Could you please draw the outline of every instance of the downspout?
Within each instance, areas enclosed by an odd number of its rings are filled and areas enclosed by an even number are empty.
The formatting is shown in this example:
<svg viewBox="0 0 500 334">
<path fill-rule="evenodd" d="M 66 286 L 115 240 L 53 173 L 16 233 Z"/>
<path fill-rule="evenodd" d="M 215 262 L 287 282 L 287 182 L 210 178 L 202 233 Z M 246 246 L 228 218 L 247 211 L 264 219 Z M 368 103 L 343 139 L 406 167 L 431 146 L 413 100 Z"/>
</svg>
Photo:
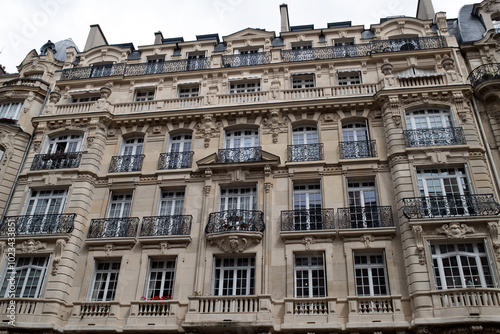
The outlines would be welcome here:
<svg viewBox="0 0 500 334">
<path fill-rule="evenodd" d="M 35 134 L 35 129 L 33 129 L 33 131 L 30 137 L 25 151 L 19 168 L 16 175 L 14 182 L 9 194 L 0 222 L 3 222 L 8 208 L 12 199 L 14 192 L 18 182 L 19 176 L 21 172 L 24 167 L 25 162 Z M 38 115 L 39 116 L 41 115 L 46 103 L 47 99 L 49 96 L 50 90 L 50 86 L 48 86 L 47 93 L 45 97 L 44 101 Z"/>
</svg>

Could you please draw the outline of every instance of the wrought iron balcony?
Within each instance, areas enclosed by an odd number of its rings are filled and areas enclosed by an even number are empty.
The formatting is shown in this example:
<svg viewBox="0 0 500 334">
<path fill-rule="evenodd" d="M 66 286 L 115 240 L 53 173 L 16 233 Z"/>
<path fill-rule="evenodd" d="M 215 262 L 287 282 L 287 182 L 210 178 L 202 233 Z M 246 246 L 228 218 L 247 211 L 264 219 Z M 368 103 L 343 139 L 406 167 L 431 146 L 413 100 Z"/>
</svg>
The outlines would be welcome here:
<svg viewBox="0 0 500 334">
<path fill-rule="evenodd" d="M 39 235 L 58 234 L 71 233 L 74 226 L 74 220 L 77 214 L 44 214 L 42 215 L 8 216 L 4 218 L 2 226 L 0 228 L 0 235 L 7 235 L 8 232 L 12 233 L 15 227 L 15 235 Z"/>
<path fill-rule="evenodd" d="M 137 230 L 139 223 L 139 218 L 133 217 L 125 217 L 121 218 L 112 218 L 96 219 L 92 219 L 88 234 L 88 238 L 132 238 L 136 236 Z"/>
<path fill-rule="evenodd" d="M 109 168 L 109 173 L 126 172 L 141 171 L 143 162 L 145 155 L 124 155 L 120 156 L 113 156 Z"/>
<path fill-rule="evenodd" d="M 167 216 L 160 216 L 144 217 L 142 223 L 140 234 L 141 237 L 161 236 L 176 235 L 189 235 L 191 230 L 192 216 L 190 215 L 171 215 Z"/>
<path fill-rule="evenodd" d="M 229 210 L 211 213 L 209 215 L 208 223 L 205 229 L 206 234 L 232 231 L 253 232 L 264 232 L 265 226 L 263 219 L 263 212 L 255 210 L 245 210 L 235 209 L 233 210 Z"/>
<path fill-rule="evenodd" d="M 306 144 L 292 145 L 288 145 L 287 154 L 287 158 L 289 162 L 309 161 L 324 160 L 324 148 L 323 143 L 316 143 L 314 144 Z"/>
<path fill-rule="evenodd" d="M 340 142 L 339 145 L 340 159 L 368 158 L 373 157 L 377 157 L 376 144 L 376 140 L 366 140 L 362 141 L 354 141 Z"/>
<path fill-rule="evenodd" d="M 419 147 L 438 146 L 461 145 L 465 145 L 466 143 L 465 135 L 464 135 L 462 127 L 452 127 L 448 128 L 421 129 L 415 130 L 404 130 L 405 142 L 407 147 Z"/>
<path fill-rule="evenodd" d="M 481 83 L 489 80 L 500 79 L 500 63 L 493 63 L 491 64 L 487 64 L 477 67 L 469 74 L 468 78 L 474 88 Z"/>
<path fill-rule="evenodd" d="M 393 227 L 394 225 L 392 215 L 392 208 L 389 206 L 373 206 L 357 207 L 353 206 L 348 208 L 338 208 L 339 229 L 353 229 L 374 228 Z"/>
<path fill-rule="evenodd" d="M 154 63 L 126 64 L 124 63 L 73 68 L 64 70 L 61 76 L 61 80 L 69 80 L 105 77 L 118 75 L 123 76 L 133 76 L 155 74 L 169 73 L 187 71 L 205 69 L 210 67 L 210 58 L 202 58 L 200 59 L 186 59 L 176 60 Z"/>
<path fill-rule="evenodd" d="M 195 152 L 191 151 L 186 152 L 176 152 L 164 153 L 160 154 L 158 165 L 158 170 L 172 169 L 176 169 L 191 168 L 192 164 L 192 158 Z"/>
<path fill-rule="evenodd" d="M 267 64 L 270 63 L 271 57 L 270 52 L 257 52 L 259 53 L 246 54 L 226 55 L 222 56 L 222 63 L 224 67 L 235 67 L 246 66 Z"/>
<path fill-rule="evenodd" d="M 408 219 L 415 218 L 419 219 L 422 218 L 448 217 L 453 216 L 479 216 L 498 215 L 500 212 L 500 204 L 495 201 L 493 194 L 482 194 L 478 195 L 459 195 L 437 196 L 426 196 L 410 198 L 403 198 L 404 206 L 403 213 Z"/>
<path fill-rule="evenodd" d="M 261 151 L 261 147 L 246 147 L 242 148 L 238 148 L 218 149 L 218 162 L 221 163 L 250 162 L 255 161 L 261 161 L 262 157 Z"/>
<path fill-rule="evenodd" d="M 303 61 L 310 60 L 343 58 L 368 56 L 375 53 L 381 53 L 430 49 L 435 49 L 447 47 L 446 39 L 442 36 L 436 37 L 423 37 L 396 39 L 382 40 L 373 41 L 369 43 L 341 46 L 337 46 L 313 48 L 308 50 L 282 50 L 281 53 L 283 62 Z"/>
<path fill-rule="evenodd" d="M 291 210 L 281 211 L 281 231 L 293 231 L 318 230 L 335 229 L 334 218 L 334 209 L 308 209 L 304 210 Z"/>
<path fill-rule="evenodd" d="M 70 152 L 66 153 L 39 154 L 36 154 L 34 158 L 30 169 L 33 171 L 38 170 L 50 170 L 54 169 L 75 168 L 79 166 L 82 156 L 82 152 Z"/>
</svg>

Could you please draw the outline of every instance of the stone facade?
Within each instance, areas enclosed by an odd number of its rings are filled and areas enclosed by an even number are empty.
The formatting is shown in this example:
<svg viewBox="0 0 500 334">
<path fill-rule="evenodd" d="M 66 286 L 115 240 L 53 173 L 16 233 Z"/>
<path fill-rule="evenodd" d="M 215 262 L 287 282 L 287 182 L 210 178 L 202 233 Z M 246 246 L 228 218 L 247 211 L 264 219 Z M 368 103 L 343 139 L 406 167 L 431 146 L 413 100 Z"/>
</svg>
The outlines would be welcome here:
<svg viewBox="0 0 500 334">
<path fill-rule="evenodd" d="M 51 59 L 52 52 L 28 55 L 18 74 L 0 88 L 0 100 L 23 94 L 25 111 L 16 126 L 0 124 L 0 147 L 6 151 L 0 165 L 3 205 L 9 201 L 0 239 L 2 279 L 0 306 L 3 332 L 141 332 L 158 331 L 197 333 L 369 333 L 500 332 L 500 264 L 498 166 L 497 72 L 479 72 L 477 81 L 468 80 L 479 65 L 498 66 L 496 21 L 500 3 L 486 0 L 473 7 L 475 15 L 487 13 L 485 38 L 473 43 L 462 43 L 451 30 L 454 22 L 438 12 L 434 19 L 401 17 L 384 20 L 368 29 L 348 23 L 328 24 L 328 28 L 288 27 L 286 5 L 281 5 L 282 33 L 248 28 L 220 39 L 218 35 L 204 35 L 191 42 L 155 34 L 155 44 L 136 49 L 130 44 L 108 44 L 99 26 L 92 26 L 84 51 L 68 46 L 65 61 Z M 44 90 L 21 84 L 24 77 L 39 68 L 49 84 Z M 13 297 L 9 295 L 9 264 L 20 272 Z M 8 324 L 11 301 L 15 301 L 15 328 Z M 422 1 L 422 16 L 433 10 L 429 1 Z M 8 238 L 9 227 L 16 226 L 15 246 Z"/>
</svg>

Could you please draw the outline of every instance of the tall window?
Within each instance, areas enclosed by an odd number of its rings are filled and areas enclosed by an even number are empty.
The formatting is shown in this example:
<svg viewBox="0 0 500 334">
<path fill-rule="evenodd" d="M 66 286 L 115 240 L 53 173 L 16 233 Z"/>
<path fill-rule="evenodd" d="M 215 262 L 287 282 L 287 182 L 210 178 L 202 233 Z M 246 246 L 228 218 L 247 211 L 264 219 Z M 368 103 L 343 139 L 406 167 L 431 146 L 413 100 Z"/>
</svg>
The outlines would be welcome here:
<svg viewBox="0 0 500 334">
<path fill-rule="evenodd" d="M 131 192 L 126 194 L 112 194 L 109 205 L 107 218 L 125 218 L 130 216 L 130 212 L 132 201 L 132 196 Z"/>
<path fill-rule="evenodd" d="M 368 128 L 366 123 L 356 122 L 351 123 L 347 123 L 342 126 L 342 131 L 343 143 L 341 155 L 342 158 L 358 158 L 371 157 L 375 156 L 374 148 L 372 146 L 369 136 Z"/>
<path fill-rule="evenodd" d="M 313 144 L 317 144 L 318 142 L 318 134 L 316 126 L 298 126 L 293 128 L 292 133 L 292 144 L 294 145 Z"/>
<path fill-rule="evenodd" d="M 57 233 L 59 216 L 63 211 L 67 193 L 65 189 L 54 189 L 52 190 L 33 190 L 27 204 L 25 215 L 31 217 L 22 218 L 18 223 L 21 225 L 17 227 L 22 229 L 28 234 L 37 234 L 42 233 L 46 234 Z"/>
<path fill-rule="evenodd" d="M 142 154 L 144 139 L 142 138 L 134 138 L 126 140 L 125 140 L 122 147 L 122 154 L 131 156 L 132 155 L 138 155 Z"/>
<path fill-rule="evenodd" d="M 205 52 L 192 52 L 188 54 L 187 70 L 197 70 L 204 69 L 205 67 Z"/>
<path fill-rule="evenodd" d="M 89 300 L 94 301 L 110 301 L 114 300 L 117 286 L 118 279 L 120 268 L 120 261 L 96 261 L 92 280 L 90 289 Z"/>
<path fill-rule="evenodd" d="M 165 60 L 164 58 L 148 58 L 147 63 L 146 69 L 144 74 L 150 74 L 163 73 L 164 70 Z"/>
<path fill-rule="evenodd" d="M 472 202 L 468 200 L 470 198 L 471 192 L 467 177 L 465 167 L 459 167 L 457 168 L 431 168 L 417 169 L 417 178 L 419 190 L 422 197 L 426 216 L 468 215 L 474 212 L 475 208 Z"/>
<path fill-rule="evenodd" d="M 176 259 L 168 260 L 158 260 L 150 259 L 149 263 L 149 267 L 148 278 L 145 295 L 147 299 L 148 298 L 161 297 L 172 298 L 173 292 L 175 274 L 176 264 Z"/>
<path fill-rule="evenodd" d="M 154 100 L 155 94 L 155 90 L 153 89 L 149 89 L 151 90 L 142 90 L 136 91 L 135 100 L 137 102 L 150 101 Z"/>
<path fill-rule="evenodd" d="M 406 112 L 406 125 L 408 129 L 417 130 L 423 129 L 446 128 L 450 127 L 451 123 L 451 119 L 450 115 L 449 110 L 435 109 L 420 109 Z"/>
<path fill-rule="evenodd" d="M 50 139 L 47 151 L 48 154 L 55 153 L 59 153 L 78 152 L 80 149 L 82 140 L 82 136 L 77 134 L 72 134 L 70 135 L 63 135 L 55 137 Z"/>
<path fill-rule="evenodd" d="M 115 165 L 110 165 L 110 171 L 115 172 L 117 171 L 122 172 L 138 171 L 142 169 L 143 154 L 142 156 L 144 142 L 144 138 L 140 137 L 141 138 L 133 138 L 124 140 L 120 152 L 122 156 L 116 157 Z"/>
<path fill-rule="evenodd" d="M 46 277 L 49 257 L 38 256 L 36 257 L 20 257 L 16 258 L 15 269 L 15 287 L 14 292 L 16 298 L 39 298 L 41 294 L 44 282 Z M 11 277 L 3 277 L 0 292 L 0 298 L 9 298 L 11 287 L 10 281 L 6 280 Z M 5 275 L 13 271 L 9 270 L 5 270 Z"/>
<path fill-rule="evenodd" d="M 379 227 L 379 215 L 377 209 L 377 202 L 375 185 L 375 181 L 348 181 L 348 197 L 350 217 L 350 222 L 351 228 L 366 228 Z"/>
<path fill-rule="evenodd" d="M 104 223 L 102 230 L 102 237 L 123 237 L 128 236 L 130 220 L 128 218 L 130 217 L 132 201 L 132 193 L 112 193 L 108 207 L 107 217 Z"/>
<path fill-rule="evenodd" d="M 292 145 L 289 149 L 288 161 L 306 161 L 319 160 L 323 159 L 322 149 L 321 145 L 318 145 L 318 132 L 316 126 L 297 126 L 292 129 Z"/>
<path fill-rule="evenodd" d="M 22 108 L 23 104 L 23 102 L 10 102 L 6 103 L 1 103 L 0 106 L 0 119 L 17 120 L 18 120 L 20 112 Z"/>
<path fill-rule="evenodd" d="M 322 229 L 322 217 L 321 210 L 322 206 L 321 199 L 321 189 L 319 184 L 306 184 L 302 185 L 294 185 L 293 195 L 294 217 L 294 230 L 311 230 Z"/>
<path fill-rule="evenodd" d="M 437 109 L 418 109 L 420 110 L 406 111 L 406 126 L 409 131 L 405 131 L 407 142 L 407 146 L 412 147 L 463 144 L 465 143 L 462 132 L 457 132 L 460 128 L 452 128 L 452 119 L 449 110 Z"/>
<path fill-rule="evenodd" d="M 480 242 L 476 243 L 468 242 L 470 243 L 446 244 L 430 244 L 435 277 L 436 281 L 436 288 L 441 289 L 466 288 L 483 288 L 494 287 L 493 275 L 490 267 L 484 244 Z"/>
<path fill-rule="evenodd" d="M 242 188 L 221 188 L 220 211 L 233 210 L 253 210 L 256 208 L 257 196 L 255 187 L 246 187 Z"/>
<path fill-rule="evenodd" d="M 356 294 L 359 296 L 375 296 L 388 295 L 388 282 L 385 262 L 383 254 L 354 254 L 354 264 L 355 278 Z"/>
<path fill-rule="evenodd" d="M 311 298 L 326 297 L 326 280 L 324 260 L 324 255 L 295 255 L 295 263 L 294 267 L 295 275 L 295 298 Z"/>
<path fill-rule="evenodd" d="M 183 211 L 184 202 L 184 198 L 185 194 L 184 191 L 163 191 L 160 203 L 160 208 L 159 215 L 161 216 L 182 215 Z"/>
<path fill-rule="evenodd" d="M 238 295 L 251 295 L 255 294 L 255 257 L 240 257 L 232 258 L 214 257 L 214 264 L 213 295 L 217 296 Z"/>
<path fill-rule="evenodd" d="M 359 72 L 342 72 L 338 74 L 338 85 L 347 85 L 360 84 L 361 82 L 361 73 Z"/>
<path fill-rule="evenodd" d="M 260 159 L 259 141 L 258 130 L 244 129 L 246 130 L 235 130 L 226 132 L 225 139 L 225 149 L 219 158 L 223 162 L 234 162 L 257 161 Z"/>
<path fill-rule="evenodd" d="M 254 81 L 250 82 L 247 82 L 231 83 L 229 93 L 232 94 L 239 93 L 256 92 L 260 91 L 260 82 L 258 81 L 256 82 Z"/>
<path fill-rule="evenodd" d="M 354 45 L 354 38 L 340 38 L 342 39 L 337 39 L 333 40 L 335 58 L 356 57 L 357 55 L 357 50 L 355 46 Z M 344 75 L 339 75 L 342 76 Z"/>
<path fill-rule="evenodd" d="M 191 146 L 192 134 L 185 133 L 171 136 L 170 139 L 167 153 L 161 156 L 159 168 L 166 169 L 170 169 L 191 168 L 191 163 L 192 157 Z"/>
</svg>

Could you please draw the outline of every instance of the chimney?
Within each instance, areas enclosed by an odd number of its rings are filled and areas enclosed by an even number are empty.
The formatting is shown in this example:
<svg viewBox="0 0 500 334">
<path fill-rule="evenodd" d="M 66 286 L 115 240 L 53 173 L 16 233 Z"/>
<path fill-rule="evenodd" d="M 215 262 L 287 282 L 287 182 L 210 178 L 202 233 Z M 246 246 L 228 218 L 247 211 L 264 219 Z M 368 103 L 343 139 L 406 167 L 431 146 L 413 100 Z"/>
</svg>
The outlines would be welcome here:
<svg viewBox="0 0 500 334">
<path fill-rule="evenodd" d="M 281 32 L 286 32 L 290 31 L 290 25 L 289 20 L 288 9 L 287 4 L 281 4 L 280 7 L 281 27 Z"/>
<path fill-rule="evenodd" d="M 419 0 L 418 2 L 417 9 L 416 18 L 423 20 L 430 20 L 434 19 L 435 15 L 434 9 L 433 7 L 432 0 Z"/>
<path fill-rule="evenodd" d="M 155 45 L 159 44 L 163 44 L 162 43 L 163 36 L 161 31 L 157 31 L 159 32 L 155 32 L 155 38 L 154 43 Z"/>
<path fill-rule="evenodd" d="M 85 46 L 84 51 L 86 51 L 97 46 L 108 45 L 108 43 L 99 25 L 95 24 L 90 26 L 90 30 Z"/>
</svg>

